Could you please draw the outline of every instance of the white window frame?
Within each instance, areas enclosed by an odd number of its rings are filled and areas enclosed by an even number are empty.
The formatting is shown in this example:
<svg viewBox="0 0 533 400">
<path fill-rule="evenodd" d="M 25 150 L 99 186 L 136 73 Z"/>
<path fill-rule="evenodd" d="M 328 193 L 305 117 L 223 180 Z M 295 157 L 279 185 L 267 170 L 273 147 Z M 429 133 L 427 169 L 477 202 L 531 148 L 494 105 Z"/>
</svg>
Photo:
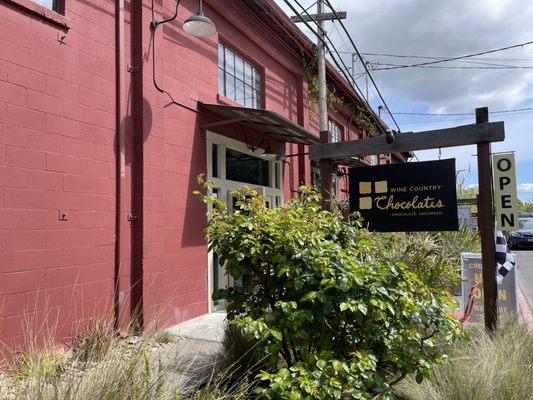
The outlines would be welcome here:
<svg viewBox="0 0 533 400">
<path fill-rule="evenodd" d="M 343 126 L 335 120 L 331 118 L 328 118 L 328 126 L 330 138 L 330 143 L 335 143 L 343 141 L 343 136 L 344 132 L 343 130 Z M 333 127 L 334 129 L 331 128 Z"/>
<path fill-rule="evenodd" d="M 231 192 L 239 189 L 244 185 L 251 187 L 264 197 L 265 201 L 269 203 L 269 209 L 283 204 L 284 200 L 283 190 L 284 186 L 283 177 L 283 165 L 281 161 L 272 160 L 270 157 L 251 153 L 248 147 L 245 143 L 239 141 L 210 131 L 206 131 L 207 176 L 207 179 L 213 182 L 215 188 L 218 189 L 218 199 L 222 200 L 231 207 L 232 203 L 231 198 Z M 257 157 L 268 161 L 270 170 L 269 179 L 269 186 L 264 186 L 235 181 L 226 179 L 226 150 L 227 148 Z M 213 277 L 214 259 L 213 254 L 209 251 L 208 256 L 208 297 L 209 313 L 220 310 L 215 307 L 211 298 L 214 287 Z M 213 177 L 213 166 L 212 147 L 215 143 L 217 145 L 218 173 L 218 177 Z M 232 280 L 228 277 L 225 284 L 229 286 L 233 285 Z M 275 187 L 276 181 L 279 183 L 279 188 Z M 277 171 L 277 180 L 275 175 Z"/>
</svg>

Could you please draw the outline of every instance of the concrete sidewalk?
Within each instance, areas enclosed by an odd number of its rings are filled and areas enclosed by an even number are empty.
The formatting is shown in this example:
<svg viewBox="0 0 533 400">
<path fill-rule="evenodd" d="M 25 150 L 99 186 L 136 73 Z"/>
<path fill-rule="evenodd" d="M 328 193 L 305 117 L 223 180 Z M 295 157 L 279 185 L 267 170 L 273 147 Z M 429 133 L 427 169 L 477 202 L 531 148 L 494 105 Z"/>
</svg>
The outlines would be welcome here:
<svg viewBox="0 0 533 400">
<path fill-rule="evenodd" d="M 518 293 L 520 312 L 525 323 L 533 330 L 533 273 L 533 251 L 522 250 L 524 251 L 515 251 L 517 258 L 517 268 L 518 284 L 519 288 Z"/>
<path fill-rule="evenodd" d="M 215 312 L 198 317 L 168 328 L 167 331 L 175 336 L 202 341 L 221 343 L 224 336 L 224 329 L 226 322 L 226 312 Z"/>
</svg>

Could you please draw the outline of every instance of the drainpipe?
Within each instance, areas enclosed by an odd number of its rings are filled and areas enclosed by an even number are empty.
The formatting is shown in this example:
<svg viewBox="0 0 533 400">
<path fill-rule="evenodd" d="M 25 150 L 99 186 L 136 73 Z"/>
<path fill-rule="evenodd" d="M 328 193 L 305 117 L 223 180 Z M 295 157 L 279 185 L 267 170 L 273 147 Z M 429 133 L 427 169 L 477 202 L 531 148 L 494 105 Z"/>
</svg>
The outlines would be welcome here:
<svg viewBox="0 0 533 400">
<path fill-rule="evenodd" d="M 124 127 L 125 115 L 125 88 L 124 84 L 125 80 L 124 51 L 124 0 L 117 0 L 115 3 L 115 34 L 116 48 L 115 57 L 116 109 L 115 113 L 116 117 L 116 133 L 115 142 L 116 154 L 115 158 L 116 166 L 116 170 L 115 229 L 114 270 L 114 328 L 117 333 L 120 329 L 120 281 L 121 259 L 122 197 L 122 185 L 125 174 L 125 131 Z"/>
<path fill-rule="evenodd" d="M 144 129 L 143 72 L 143 1 L 131 1 L 131 65 L 130 69 L 132 86 L 131 90 L 132 96 L 131 112 L 133 125 L 132 136 L 133 151 L 131 168 L 132 180 L 131 197 L 132 214 L 130 218 L 132 227 L 131 258 L 131 277 L 130 281 L 131 295 L 131 301 L 130 316 L 134 329 L 140 330 L 144 327 L 143 308 L 143 212 L 144 189 L 143 162 Z"/>
</svg>

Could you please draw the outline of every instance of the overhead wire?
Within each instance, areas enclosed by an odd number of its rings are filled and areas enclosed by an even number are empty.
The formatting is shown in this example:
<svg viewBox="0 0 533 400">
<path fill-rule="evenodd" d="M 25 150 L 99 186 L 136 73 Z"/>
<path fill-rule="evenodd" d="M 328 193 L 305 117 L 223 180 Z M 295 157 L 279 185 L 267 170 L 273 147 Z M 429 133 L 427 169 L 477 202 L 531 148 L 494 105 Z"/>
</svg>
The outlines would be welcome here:
<svg viewBox="0 0 533 400">
<path fill-rule="evenodd" d="M 322 39 L 318 32 L 314 30 L 306 20 L 302 18 L 301 22 L 317 37 L 317 39 L 322 41 L 332 60 L 339 71 L 351 87 L 359 93 L 362 100 L 364 97 L 361 90 L 355 81 L 353 83 L 346 74 L 345 70 L 348 68 L 343 61 L 331 40 L 325 31 L 320 28 L 318 22 L 313 19 L 311 15 L 307 12 L 305 8 L 298 0 L 293 1 L 301 8 L 308 18 L 316 24 L 318 29 L 321 29 L 321 34 L 323 34 L 330 44 L 329 46 L 327 41 Z M 386 134 L 385 133 L 381 125 L 372 112 L 369 114 L 382 134 Z M 283 0 L 295 15 L 302 16 L 291 3 L 289 0 Z M 339 56 L 340 62 L 343 64 L 344 70 L 340 65 L 336 58 L 331 51 L 330 45 Z M 371 108 L 367 102 L 367 105 Z"/>
<path fill-rule="evenodd" d="M 333 7 L 330 0 L 324 0 L 333 13 L 347 36 L 347 37 L 361 62 L 361 63 L 374 87 L 376 90 L 383 105 L 389 114 L 397 129 L 401 131 L 400 127 L 392 114 L 373 77 L 370 71 L 358 49 L 351 35 L 342 21 L 337 12 Z"/>
<path fill-rule="evenodd" d="M 404 65 L 394 66 L 378 69 L 375 70 L 387 70 L 408 68 L 417 67 L 436 64 L 453 61 L 460 60 L 467 58 L 472 58 L 478 56 L 509 50 L 514 48 L 523 47 L 528 45 L 533 44 L 533 40 L 521 43 L 512 45 L 495 49 L 483 51 L 475 53 L 458 56 L 444 59 L 430 61 L 422 63 L 417 63 L 408 65 Z M 325 0 L 325 1 L 329 3 L 329 0 Z"/>
<path fill-rule="evenodd" d="M 533 69 L 533 66 L 523 66 L 507 65 L 485 66 L 447 66 L 425 65 L 407 65 L 388 63 L 384 63 L 372 61 L 371 64 L 372 65 L 380 66 L 378 65 L 386 66 L 383 68 L 378 67 L 370 68 L 374 71 L 388 71 L 404 67 L 409 68 L 443 69 L 466 69 L 497 70 L 520 69 Z"/>
<path fill-rule="evenodd" d="M 475 112 L 457 113 L 429 113 L 407 112 L 394 112 L 395 115 L 403 115 L 426 116 L 456 116 L 471 115 L 475 115 Z M 520 112 L 533 112 L 533 107 L 528 107 L 530 108 L 525 108 L 506 110 L 489 111 L 490 114 L 502 114 Z"/>
</svg>

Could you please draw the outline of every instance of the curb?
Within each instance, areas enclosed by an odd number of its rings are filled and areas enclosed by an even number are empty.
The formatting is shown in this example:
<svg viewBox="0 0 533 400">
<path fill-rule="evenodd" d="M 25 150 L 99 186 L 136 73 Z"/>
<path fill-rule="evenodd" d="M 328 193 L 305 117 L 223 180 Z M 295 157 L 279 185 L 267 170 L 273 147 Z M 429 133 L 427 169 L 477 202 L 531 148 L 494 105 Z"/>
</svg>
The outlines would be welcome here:
<svg viewBox="0 0 533 400">
<path fill-rule="evenodd" d="M 518 286 L 519 290 L 518 291 L 518 296 L 520 312 L 522 318 L 525 324 L 528 326 L 529 330 L 533 331 L 533 313 L 530 306 L 528 301 L 522 288 L 519 284 Z"/>
</svg>

